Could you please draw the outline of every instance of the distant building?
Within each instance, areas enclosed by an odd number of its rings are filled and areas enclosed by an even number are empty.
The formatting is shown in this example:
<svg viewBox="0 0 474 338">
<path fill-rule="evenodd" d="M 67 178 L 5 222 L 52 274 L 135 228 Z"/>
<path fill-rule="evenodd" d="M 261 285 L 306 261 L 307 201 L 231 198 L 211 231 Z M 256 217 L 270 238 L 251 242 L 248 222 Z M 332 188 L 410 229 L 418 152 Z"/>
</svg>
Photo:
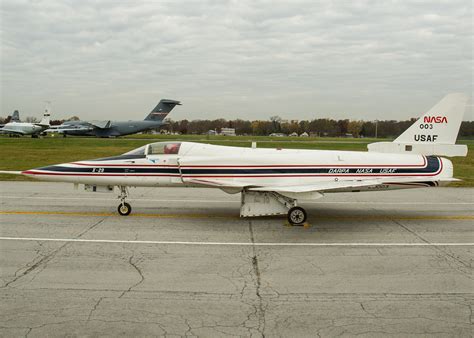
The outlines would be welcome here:
<svg viewBox="0 0 474 338">
<path fill-rule="evenodd" d="M 221 128 L 221 132 L 220 134 L 224 136 L 236 136 L 235 128 Z"/>
</svg>

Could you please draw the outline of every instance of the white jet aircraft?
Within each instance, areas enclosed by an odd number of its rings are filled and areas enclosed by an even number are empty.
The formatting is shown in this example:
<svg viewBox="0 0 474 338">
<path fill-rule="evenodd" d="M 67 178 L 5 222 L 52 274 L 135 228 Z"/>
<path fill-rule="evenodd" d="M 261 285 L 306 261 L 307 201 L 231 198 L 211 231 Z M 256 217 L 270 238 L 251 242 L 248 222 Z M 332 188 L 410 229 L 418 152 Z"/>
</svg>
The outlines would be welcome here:
<svg viewBox="0 0 474 338">
<path fill-rule="evenodd" d="M 43 116 L 42 120 L 38 123 L 19 122 L 15 121 L 7 123 L 0 129 L 0 133 L 8 134 L 13 135 L 30 135 L 34 138 L 38 137 L 38 135 L 42 133 L 50 127 L 50 113 L 48 109 L 46 109 Z"/>
<path fill-rule="evenodd" d="M 272 149 L 230 147 L 188 142 L 162 142 L 152 143 L 119 156 L 61 164 L 23 171 L 22 174 L 42 180 L 84 184 L 87 191 L 98 192 L 111 192 L 117 185 L 120 192 L 119 215 L 129 215 L 132 207 L 126 201 L 129 187 L 206 187 L 217 188 L 229 193 L 241 193 L 240 216 L 245 217 L 286 214 L 290 223 L 296 225 L 304 224 L 307 217 L 306 211 L 297 204 L 298 200 L 317 199 L 327 193 L 371 191 L 425 187 L 437 187 L 454 181 L 452 161 L 439 156 L 466 156 L 467 146 L 455 144 L 468 98 L 461 94 L 449 94 L 418 120 L 404 133 L 393 142 L 374 143 L 368 146 L 369 152 L 315 150 Z"/>
</svg>

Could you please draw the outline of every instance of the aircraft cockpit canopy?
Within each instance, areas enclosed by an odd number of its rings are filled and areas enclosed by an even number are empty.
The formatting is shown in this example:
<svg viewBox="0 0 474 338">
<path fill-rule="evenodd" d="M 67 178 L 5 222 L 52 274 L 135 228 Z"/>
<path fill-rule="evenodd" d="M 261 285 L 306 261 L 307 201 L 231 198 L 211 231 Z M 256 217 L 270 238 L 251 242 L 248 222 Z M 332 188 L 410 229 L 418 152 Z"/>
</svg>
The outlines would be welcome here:
<svg viewBox="0 0 474 338">
<path fill-rule="evenodd" d="M 153 143 L 148 145 L 146 152 L 146 155 L 178 154 L 181 144 L 180 142 L 156 142 L 158 143 Z"/>
<path fill-rule="evenodd" d="M 132 155 L 161 155 L 174 154 L 178 154 L 182 142 L 155 142 L 157 143 L 152 143 L 133 150 L 122 155 Z"/>
</svg>

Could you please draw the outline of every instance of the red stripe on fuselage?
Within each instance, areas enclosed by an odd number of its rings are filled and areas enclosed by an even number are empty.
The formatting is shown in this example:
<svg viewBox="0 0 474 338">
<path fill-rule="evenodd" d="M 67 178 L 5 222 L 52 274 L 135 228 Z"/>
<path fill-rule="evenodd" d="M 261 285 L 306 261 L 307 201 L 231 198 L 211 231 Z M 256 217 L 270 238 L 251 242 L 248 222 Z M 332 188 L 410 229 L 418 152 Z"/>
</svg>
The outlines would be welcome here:
<svg viewBox="0 0 474 338">
<path fill-rule="evenodd" d="M 435 176 L 441 173 L 443 168 L 443 163 L 442 158 L 438 158 L 440 165 L 438 172 L 426 174 L 421 173 L 405 174 L 342 174 L 288 174 L 280 175 L 282 174 L 274 175 L 202 175 L 198 174 L 188 175 L 183 175 L 182 178 L 233 178 L 237 177 L 239 178 L 246 177 L 250 178 L 269 177 L 402 177 L 419 176 L 426 177 Z"/>
<path fill-rule="evenodd" d="M 33 170 L 22 171 L 22 174 L 38 175 L 77 176 L 106 176 L 139 177 L 145 176 L 154 177 L 152 176 L 161 177 L 172 177 L 195 178 L 251 178 L 274 177 L 401 177 L 420 176 L 424 177 L 435 176 L 442 172 L 443 166 L 442 158 L 438 158 L 440 165 L 438 172 L 426 174 L 421 173 L 405 174 L 331 174 L 278 174 L 246 175 L 209 175 L 195 174 L 189 175 L 169 174 L 131 174 L 133 173 L 121 174 L 95 173 L 71 173 L 49 172 L 40 172 Z"/>
<path fill-rule="evenodd" d="M 25 171 L 21 174 L 34 175 L 67 176 L 110 176 L 129 177 L 146 176 L 155 177 L 153 176 L 160 177 L 180 177 L 180 175 L 178 174 L 119 174 L 97 173 L 70 173 L 48 172 L 42 172 L 27 170 L 29 171 Z"/>
<path fill-rule="evenodd" d="M 388 164 L 387 165 L 381 164 L 334 164 L 306 164 L 302 165 L 294 164 L 256 165 L 182 165 L 181 168 L 276 168 L 280 167 L 285 168 L 285 167 L 294 168 L 300 167 L 304 168 L 317 167 L 315 168 L 334 167 L 359 167 L 363 168 L 370 167 L 394 168 L 399 167 L 399 168 L 412 167 L 421 167 L 426 166 L 427 160 L 425 156 L 423 156 L 423 164 L 410 164 L 404 165 L 400 164 L 396 165 L 397 164 L 392 165 Z M 113 164 L 91 163 L 72 162 L 71 164 L 83 166 L 104 167 L 114 166 L 121 167 L 173 167 L 178 168 L 178 165 L 156 164 Z"/>
<path fill-rule="evenodd" d="M 418 167 L 422 167 L 426 166 L 427 162 L 426 158 L 427 157 L 423 156 L 423 164 L 403 165 L 397 164 L 399 165 L 380 164 L 376 165 L 370 164 L 330 164 L 312 165 L 308 164 L 302 165 L 284 164 L 278 165 L 183 165 L 180 167 L 184 169 L 189 168 L 280 168 L 278 167 L 284 168 L 288 167 L 290 168 L 294 168 L 298 167 L 307 168 L 313 167 L 318 168 L 331 167 L 351 167 L 349 168 L 357 167 L 364 168 L 368 167 L 375 168 L 373 167 L 388 168 L 395 168 Z"/>
<path fill-rule="evenodd" d="M 174 165 L 154 164 L 102 164 L 98 163 L 96 164 L 86 163 L 72 162 L 71 164 L 82 166 L 101 167 L 171 167 L 178 168 L 178 165 Z"/>
</svg>

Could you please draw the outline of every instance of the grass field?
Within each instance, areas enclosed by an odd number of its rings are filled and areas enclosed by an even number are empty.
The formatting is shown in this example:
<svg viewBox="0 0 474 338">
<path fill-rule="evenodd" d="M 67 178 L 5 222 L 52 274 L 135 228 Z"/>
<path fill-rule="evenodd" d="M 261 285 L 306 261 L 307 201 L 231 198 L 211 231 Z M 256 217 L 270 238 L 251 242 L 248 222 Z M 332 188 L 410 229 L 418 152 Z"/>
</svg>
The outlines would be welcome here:
<svg viewBox="0 0 474 338">
<path fill-rule="evenodd" d="M 54 164 L 117 155 L 151 142 L 163 140 L 173 140 L 192 141 L 222 145 L 250 147 L 252 141 L 256 141 L 259 148 L 290 148 L 363 151 L 367 151 L 367 144 L 375 141 L 374 139 L 315 138 L 281 137 L 263 137 L 241 136 L 234 137 L 195 135 L 170 136 L 166 135 L 134 135 L 129 137 L 114 139 L 48 137 L 35 139 L 25 137 L 19 138 L 0 137 L 0 170 L 24 170 Z M 464 181 L 452 184 L 456 186 L 474 186 L 474 140 L 458 141 L 469 146 L 469 155 L 464 158 L 453 158 L 456 177 Z M 31 180 L 26 177 L 16 175 L 0 174 L 0 180 Z"/>
</svg>

